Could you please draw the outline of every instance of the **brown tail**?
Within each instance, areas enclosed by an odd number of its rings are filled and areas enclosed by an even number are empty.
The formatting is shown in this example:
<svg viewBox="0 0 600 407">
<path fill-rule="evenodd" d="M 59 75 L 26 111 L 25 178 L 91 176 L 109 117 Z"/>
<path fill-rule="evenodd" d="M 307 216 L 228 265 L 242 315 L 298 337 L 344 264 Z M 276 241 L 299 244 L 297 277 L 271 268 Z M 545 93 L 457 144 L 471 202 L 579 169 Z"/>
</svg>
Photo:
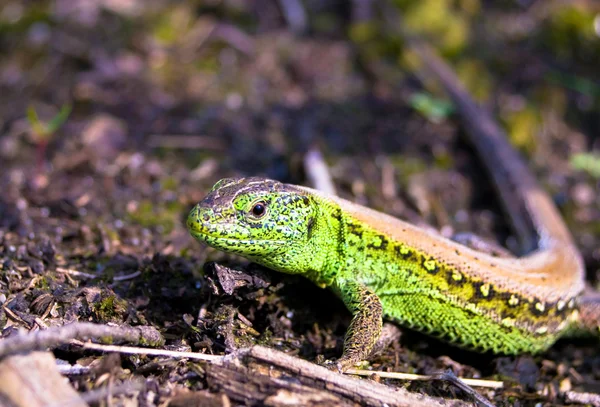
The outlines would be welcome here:
<svg viewBox="0 0 600 407">
<path fill-rule="evenodd" d="M 579 307 L 580 317 L 578 329 L 583 332 L 589 332 L 597 334 L 595 335 L 600 335 L 600 293 L 596 292 L 587 292 L 579 299 Z"/>
</svg>

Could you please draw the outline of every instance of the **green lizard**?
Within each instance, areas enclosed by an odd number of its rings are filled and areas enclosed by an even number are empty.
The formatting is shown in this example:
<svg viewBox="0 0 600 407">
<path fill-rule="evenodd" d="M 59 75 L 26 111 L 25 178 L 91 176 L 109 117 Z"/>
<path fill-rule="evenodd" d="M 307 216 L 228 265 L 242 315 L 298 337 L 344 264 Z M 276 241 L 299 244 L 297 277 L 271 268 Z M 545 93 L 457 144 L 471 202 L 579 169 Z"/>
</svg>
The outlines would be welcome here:
<svg viewBox="0 0 600 407">
<path fill-rule="evenodd" d="M 340 297 L 354 316 L 346 336 L 343 354 L 335 366 L 343 370 L 368 357 L 380 335 L 384 317 L 402 325 L 438 335 L 453 343 L 477 350 L 509 354 L 544 351 L 560 337 L 579 328 L 597 330 L 600 319 L 599 302 L 583 300 L 584 264 L 563 221 L 548 195 L 538 186 L 533 176 L 488 114 L 480 109 L 461 86 L 451 70 L 425 46 L 415 46 L 416 50 L 450 95 L 466 123 L 468 134 L 491 173 L 524 248 L 531 251 L 521 257 L 499 257 L 473 249 L 395 218 L 315 190 L 261 178 L 223 179 L 216 184 L 205 199 L 192 210 L 186 223 L 193 237 L 221 250 L 238 254 L 280 272 L 303 275 L 322 287 L 328 287 Z"/>
</svg>

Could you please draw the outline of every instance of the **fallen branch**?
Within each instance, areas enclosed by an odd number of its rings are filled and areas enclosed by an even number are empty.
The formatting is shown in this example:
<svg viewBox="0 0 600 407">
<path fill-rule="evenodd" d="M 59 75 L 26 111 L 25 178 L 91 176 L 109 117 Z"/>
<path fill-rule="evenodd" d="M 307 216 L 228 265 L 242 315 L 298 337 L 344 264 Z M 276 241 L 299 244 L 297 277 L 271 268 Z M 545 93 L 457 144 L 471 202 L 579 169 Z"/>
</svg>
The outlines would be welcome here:
<svg viewBox="0 0 600 407">
<path fill-rule="evenodd" d="M 410 392 L 403 388 L 389 386 L 369 380 L 365 380 L 339 374 L 323 367 L 273 349 L 260 346 L 255 346 L 248 349 L 241 350 L 227 357 L 222 365 L 208 365 L 206 370 L 209 386 L 225 390 L 229 397 L 238 397 L 241 402 L 245 396 L 266 404 L 282 405 L 286 403 L 280 398 L 287 397 L 304 405 L 353 405 L 382 406 L 386 405 L 403 406 L 466 406 L 471 404 L 456 400 L 447 400 Z M 243 359 L 249 366 L 260 364 L 260 368 L 245 369 L 233 361 Z M 260 372 L 268 372 L 262 376 Z"/>
<path fill-rule="evenodd" d="M 43 350 L 65 344 L 74 339 L 78 339 L 83 341 L 93 339 L 97 341 L 111 343 L 124 342 L 155 347 L 164 345 L 165 341 L 163 337 L 156 328 L 149 326 L 138 326 L 134 327 L 126 326 L 114 326 L 104 325 L 82 322 L 78 322 L 58 327 L 54 327 L 41 331 L 25 334 L 20 334 L 6 338 L 0 342 L 0 358 L 17 353 L 26 352 L 37 350 Z"/>
<path fill-rule="evenodd" d="M 307 405 L 323 403 L 335 405 L 342 405 L 352 400 L 358 400 L 365 405 L 382 405 L 379 401 L 394 405 L 427 406 L 444 405 L 465 406 L 461 401 L 452 401 L 450 405 L 447 401 L 409 392 L 403 389 L 342 375 L 315 364 L 270 348 L 259 346 L 241 349 L 227 356 L 211 355 L 198 353 L 90 343 L 86 343 L 74 340 L 70 343 L 92 350 L 130 354 L 160 356 L 176 359 L 202 360 L 208 362 L 207 375 L 213 378 L 214 390 L 221 390 L 231 397 L 238 397 L 241 402 L 250 398 L 260 403 L 266 402 L 270 392 L 264 390 L 265 386 L 273 388 L 277 392 L 286 390 L 287 397 L 293 397 L 298 404 Z M 434 376 L 409 375 L 400 373 L 369 371 L 351 369 L 346 374 L 353 374 L 410 380 L 429 380 L 446 379 Z M 273 369 L 287 372 L 302 383 L 291 385 L 288 380 L 273 380 Z M 487 387 L 500 388 L 502 383 L 498 382 L 480 380 L 460 379 L 465 383 Z M 265 370 L 247 367 L 257 363 L 264 365 L 271 372 L 267 376 L 260 373 Z M 469 388 L 459 387 L 476 398 L 481 397 Z M 479 402 L 483 405 L 489 405 L 486 399 L 480 398 Z M 269 400 L 277 405 L 281 400 Z"/>
</svg>

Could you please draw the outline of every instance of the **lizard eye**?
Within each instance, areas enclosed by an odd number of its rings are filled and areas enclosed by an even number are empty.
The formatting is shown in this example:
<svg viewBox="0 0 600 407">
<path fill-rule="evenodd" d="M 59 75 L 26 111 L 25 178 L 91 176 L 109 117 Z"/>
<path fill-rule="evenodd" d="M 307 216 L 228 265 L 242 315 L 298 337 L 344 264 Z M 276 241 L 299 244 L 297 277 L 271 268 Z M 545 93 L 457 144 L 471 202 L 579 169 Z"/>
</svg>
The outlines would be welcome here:
<svg viewBox="0 0 600 407">
<path fill-rule="evenodd" d="M 250 213 L 251 212 L 252 216 L 258 219 L 262 217 L 266 214 L 267 210 L 266 203 L 261 201 L 256 203 L 252 206 Z"/>
</svg>

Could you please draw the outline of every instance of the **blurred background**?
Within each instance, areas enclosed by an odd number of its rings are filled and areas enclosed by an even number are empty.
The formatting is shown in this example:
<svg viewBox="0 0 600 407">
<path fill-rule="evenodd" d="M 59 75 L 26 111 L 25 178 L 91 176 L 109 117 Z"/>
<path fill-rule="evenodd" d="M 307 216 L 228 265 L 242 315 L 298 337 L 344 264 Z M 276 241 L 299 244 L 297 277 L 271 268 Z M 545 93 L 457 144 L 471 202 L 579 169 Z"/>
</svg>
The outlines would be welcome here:
<svg viewBox="0 0 600 407">
<path fill-rule="evenodd" d="M 242 261 L 202 247 L 189 237 L 182 220 L 218 179 L 228 176 L 262 175 L 288 182 L 307 184 L 305 157 L 310 148 L 320 150 L 341 196 L 420 224 L 430 223 L 447 235 L 468 230 L 510 247 L 514 242 L 490 183 L 470 147 L 460 139 L 461 127 L 447 98 L 423 73 L 416 57 L 405 49 L 391 18 L 384 19 L 380 0 L 220 0 L 197 1 L 139 0 L 1 0 L 0 9 L 0 299 L 6 308 L 23 314 L 17 322 L 0 309 L 1 327 L 27 326 L 27 317 L 42 312 L 31 304 L 41 295 L 57 307 L 51 323 L 82 318 L 98 321 L 149 322 L 173 334 L 172 344 L 192 343 L 191 350 L 224 349 L 223 340 L 193 318 L 203 306 L 219 315 L 223 301 L 232 303 L 254 322 L 265 344 L 277 337 L 279 346 L 309 358 L 318 354 L 337 355 L 347 322 L 319 315 L 320 300 L 305 305 L 306 296 L 291 288 L 265 302 L 207 296 L 202 266 L 206 260 Z M 387 3 L 397 11 L 403 27 L 424 37 L 442 54 L 477 100 L 493 112 L 559 206 L 583 252 L 593 285 L 600 275 L 600 5 L 597 1 L 521 0 L 398 0 Z M 429 339 L 408 337 L 408 351 L 422 352 Z M 329 295 L 309 285 L 294 281 L 314 299 Z M 74 308 L 81 300 L 81 286 L 98 296 L 85 295 L 86 307 Z M 62 269 L 85 273 L 74 277 Z M 446 367 L 434 361 L 428 367 Z M 408 358 L 401 363 L 420 363 Z"/>
<path fill-rule="evenodd" d="M 321 149 L 341 194 L 396 215 L 423 218 L 441 228 L 484 229 L 481 233 L 502 241 L 502 222 L 473 220 L 468 206 L 493 205 L 495 200 L 470 151 L 457 136 L 461 126 L 452 119 L 453 108 L 433 82 L 424 77 L 417 58 L 404 48 L 393 18 L 406 29 L 427 38 L 448 61 L 475 98 L 495 114 L 508 133 L 511 143 L 523 152 L 571 221 L 583 226 L 588 233 L 580 239 L 591 250 L 596 244 L 597 226 L 588 227 L 597 214 L 600 113 L 600 7 L 594 1 L 562 1 L 398 0 L 390 3 L 401 17 L 386 18 L 380 1 L 283 0 L 173 1 L 103 0 L 3 1 L 0 10 L 0 153 L 3 200 L 34 202 L 78 218 L 91 212 L 95 220 L 114 216 L 168 232 L 179 228 L 183 213 L 220 177 L 235 175 L 263 175 L 289 182 L 306 183 L 303 161 L 309 148 Z M 1 222 L 14 226 L 10 216 Z M 28 232 L 33 226 L 20 224 Z"/>
</svg>

